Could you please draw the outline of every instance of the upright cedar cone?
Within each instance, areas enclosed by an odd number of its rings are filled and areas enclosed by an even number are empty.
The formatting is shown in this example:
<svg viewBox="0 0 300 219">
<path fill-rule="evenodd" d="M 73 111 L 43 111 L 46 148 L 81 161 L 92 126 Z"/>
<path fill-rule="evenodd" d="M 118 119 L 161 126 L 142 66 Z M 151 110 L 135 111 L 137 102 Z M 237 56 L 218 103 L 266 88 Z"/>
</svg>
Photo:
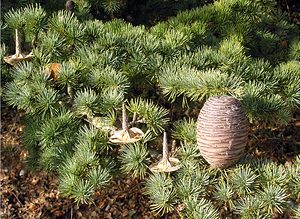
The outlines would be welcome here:
<svg viewBox="0 0 300 219">
<path fill-rule="evenodd" d="M 199 114 L 197 124 L 197 143 L 201 154 L 208 163 L 215 167 L 223 168 L 228 167 L 236 163 L 243 155 L 247 141 L 248 131 L 248 123 L 240 102 L 232 96 L 219 96 L 210 98 L 204 105 Z"/>
</svg>

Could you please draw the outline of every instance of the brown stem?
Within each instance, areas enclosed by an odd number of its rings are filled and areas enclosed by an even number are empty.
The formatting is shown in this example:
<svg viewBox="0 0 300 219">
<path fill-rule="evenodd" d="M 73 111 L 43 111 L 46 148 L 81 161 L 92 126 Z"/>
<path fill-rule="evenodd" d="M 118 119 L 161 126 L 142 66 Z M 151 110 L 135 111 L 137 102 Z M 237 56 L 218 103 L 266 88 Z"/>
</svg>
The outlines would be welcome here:
<svg viewBox="0 0 300 219">
<path fill-rule="evenodd" d="M 17 57 L 21 54 L 21 50 L 19 37 L 19 33 L 18 29 L 15 29 L 15 38 L 16 36 L 15 43 L 16 48 L 15 46 L 16 57 Z"/>
<path fill-rule="evenodd" d="M 167 159 L 169 159 L 169 155 L 167 141 L 167 136 L 166 132 L 164 132 L 163 139 L 163 159 L 169 160 Z"/>
</svg>

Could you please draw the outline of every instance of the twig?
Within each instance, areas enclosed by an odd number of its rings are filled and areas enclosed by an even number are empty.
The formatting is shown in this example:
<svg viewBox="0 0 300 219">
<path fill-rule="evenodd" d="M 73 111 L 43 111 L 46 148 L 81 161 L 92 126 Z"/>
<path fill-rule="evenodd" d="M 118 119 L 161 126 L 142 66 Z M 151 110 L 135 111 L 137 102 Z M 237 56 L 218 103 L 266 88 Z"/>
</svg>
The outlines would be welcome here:
<svg viewBox="0 0 300 219">
<path fill-rule="evenodd" d="M 70 219 L 73 219 L 73 205 L 71 206 Z"/>
<path fill-rule="evenodd" d="M 135 121 L 129 122 L 129 124 L 127 125 L 132 126 L 137 123 L 145 123 L 145 120 L 144 119 L 140 119 Z"/>
<path fill-rule="evenodd" d="M 291 18 L 291 14 L 289 5 L 288 4 L 287 0 L 285 0 L 287 10 L 288 10 L 289 17 Z"/>
<path fill-rule="evenodd" d="M 22 207 L 23 204 L 22 203 L 17 196 L 13 191 L 11 191 L 14 196 Z"/>
<path fill-rule="evenodd" d="M 132 122 L 130 123 L 134 124 L 137 118 L 137 114 L 138 113 L 134 112 Z"/>
</svg>

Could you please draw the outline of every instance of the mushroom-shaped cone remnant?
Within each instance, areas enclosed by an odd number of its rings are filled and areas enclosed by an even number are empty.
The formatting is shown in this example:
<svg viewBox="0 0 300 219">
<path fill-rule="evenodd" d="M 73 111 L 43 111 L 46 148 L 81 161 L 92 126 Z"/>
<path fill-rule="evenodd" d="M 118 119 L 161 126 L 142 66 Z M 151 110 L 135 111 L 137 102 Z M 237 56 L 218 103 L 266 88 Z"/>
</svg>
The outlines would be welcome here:
<svg viewBox="0 0 300 219">
<path fill-rule="evenodd" d="M 20 61 L 24 61 L 29 60 L 34 56 L 32 55 L 34 54 L 30 53 L 26 55 L 24 54 L 18 54 L 20 55 L 14 54 L 15 55 L 6 56 L 4 57 L 4 61 L 9 64 L 13 66 L 14 66 L 20 62 Z"/>
<path fill-rule="evenodd" d="M 4 57 L 4 61 L 9 64 L 13 66 L 14 66 L 21 61 L 23 61 L 31 59 L 33 56 L 32 52 L 26 55 L 21 52 L 20 42 L 19 37 L 18 29 L 15 29 L 15 33 L 16 39 L 15 43 L 16 45 L 16 53 L 14 55 L 6 56 Z"/>
<path fill-rule="evenodd" d="M 167 144 L 167 137 L 166 132 L 164 132 L 163 141 L 163 155 L 162 159 L 158 162 L 150 166 L 150 170 L 153 172 L 172 172 L 177 170 L 180 169 L 180 162 L 178 159 L 171 157 L 169 157 L 168 147 Z"/>
<path fill-rule="evenodd" d="M 126 144 L 136 142 L 140 140 L 144 135 L 143 131 L 135 127 L 128 129 L 127 123 L 127 119 L 125 105 L 123 102 L 122 111 L 122 128 L 121 130 L 113 131 L 113 134 L 109 137 L 109 141 L 112 143 L 121 144 Z"/>
</svg>

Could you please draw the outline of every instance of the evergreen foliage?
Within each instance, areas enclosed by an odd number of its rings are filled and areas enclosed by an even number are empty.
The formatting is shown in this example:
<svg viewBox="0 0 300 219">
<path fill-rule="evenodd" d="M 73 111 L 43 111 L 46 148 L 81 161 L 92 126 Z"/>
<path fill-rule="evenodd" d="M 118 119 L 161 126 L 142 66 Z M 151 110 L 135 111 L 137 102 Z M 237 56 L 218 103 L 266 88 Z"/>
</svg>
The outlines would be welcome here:
<svg viewBox="0 0 300 219">
<path fill-rule="evenodd" d="M 114 19 L 108 22 L 93 20 L 88 13 L 95 1 L 74 1 L 78 6 L 74 13 L 63 10 L 48 14 L 38 5 L 33 4 L 20 9 L 12 9 L 4 15 L 5 23 L 0 27 L 23 28 L 26 42 L 33 41 L 28 49 L 33 51 L 34 57 L 11 68 L 1 60 L 2 73 L 11 80 L 5 84 L 3 97 L 8 104 L 25 112 L 23 140 L 24 147 L 29 151 L 28 165 L 35 169 L 41 169 L 58 174 L 60 191 L 64 195 L 71 198 L 78 204 L 92 202 L 94 192 L 109 184 L 110 180 L 121 172 L 132 177 L 144 180 L 145 194 L 149 196 L 151 209 L 160 214 L 165 214 L 183 206 L 179 213 L 185 218 L 219 218 L 227 216 L 246 218 L 269 218 L 293 208 L 295 216 L 299 215 L 299 208 L 295 208 L 300 199 L 300 156 L 296 158 L 290 168 L 272 161 L 251 157 L 226 170 L 215 170 L 210 168 L 200 155 L 196 145 L 196 123 L 193 117 L 186 118 L 183 112 L 192 107 L 200 108 L 208 97 L 225 94 L 234 96 L 241 100 L 250 123 L 261 127 L 285 124 L 291 120 L 293 113 L 300 108 L 300 88 L 299 31 L 296 26 L 290 23 L 286 14 L 276 9 L 275 1 L 247 0 L 218 0 L 211 4 L 184 12 L 152 27 L 134 26 L 121 20 Z M 181 162 L 181 169 L 173 173 L 151 173 L 148 168 L 156 156 L 155 151 L 159 149 L 159 137 L 165 129 L 175 140 L 170 153 L 176 154 Z M 141 141 L 123 145 L 114 145 L 108 138 L 120 128 L 138 127 L 145 133 Z M 101 1 L 101 6 L 113 17 L 122 6 L 120 1 Z M 128 111 L 126 127 L 122 123 L 122 103 Z M 3 44 L 1 48 L 1 59 L 7 52 L 7 46 Z M 59 66 L 58 70 L 50 69 L 53 63 Z"/>
<path fill-rule="evenodd" d="M 230 177 L 230 182 L 233 188 L 233 191 L 238 195 L 241 197 L 253 193 L 256 186 L 255 179 L 256 181 L 257 176 L 251 168 L 247 166 L 242 166 L 244 167 L 238 167 L 233 170 L 229 177 Z"/>
<path fill-rule="evenodd" d="M 120 157 L 122 165 L 121 169 L 126 173 L 131 173 L 132 177 L 137 177 L 141 179 L 143 179 L 146 175 L 150 159 L 149 158 L 149 153 L 145 144 L 141 143 L 133 143 L 135 144 L 126 145 L 122 150 Z"/>
<path fill-rule="evenodd" d="M 213 206 L 212 203 L 204 199 L 192 199 L 185 202 L 186 208 L 184 215 L 185 218 L 192 218 L 207 219 L 211 218 L 216 219 L 220 218 L 219 214 Z"/>
<path fill-rule="evenodd" d="M 172 133 L 172 137 L 175 139 L 177 139 L 183 142 L 190 143 L 196 143 L 196 137 L 195 139 L 196 133 L 196 122 L 191 119 L 188 119 L 184 118 L 183 120 L 177 121 L 173 124 L 174 128 L 173 132 Z"/>
<path fill-rule="evenodd" d="M 151 208 L 159 213 L 164 214 L 170 212 L 174 210 L 176 194 L 174 188 L 172 181 L 172 179 L 164 174 L 155 174 L 150 176 L 146 183 L 146 194 L 149 195 L 151 204 Z"/>
<path fill-rule="evenodd" d="M 231 184 L 227 182 L 226 181 L 224 178 L 220 178 L 218 184 L 216 185 L 216 189 L 214 193 L 214 197 L 218 203 L 221 208 L 223 205 L 225 210 L 232 209 L 234 205 L 232 197 L 234 195 L 234 191 Z"/>
</svg>

